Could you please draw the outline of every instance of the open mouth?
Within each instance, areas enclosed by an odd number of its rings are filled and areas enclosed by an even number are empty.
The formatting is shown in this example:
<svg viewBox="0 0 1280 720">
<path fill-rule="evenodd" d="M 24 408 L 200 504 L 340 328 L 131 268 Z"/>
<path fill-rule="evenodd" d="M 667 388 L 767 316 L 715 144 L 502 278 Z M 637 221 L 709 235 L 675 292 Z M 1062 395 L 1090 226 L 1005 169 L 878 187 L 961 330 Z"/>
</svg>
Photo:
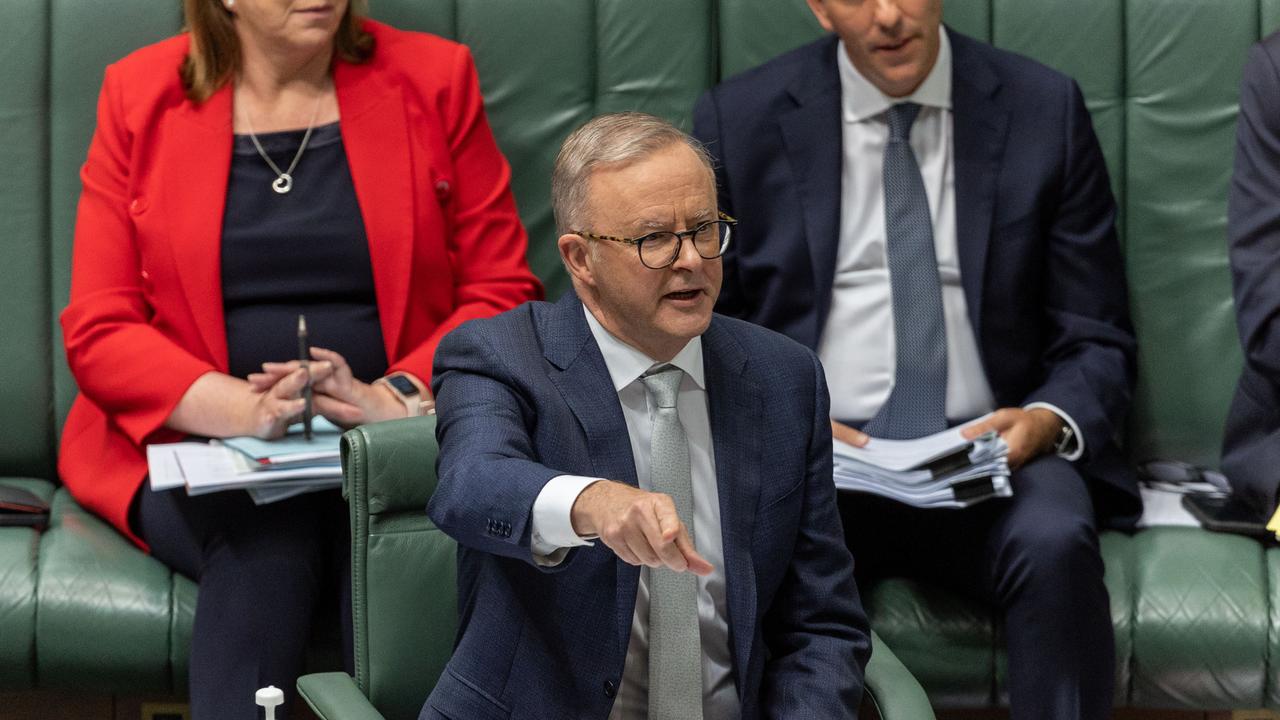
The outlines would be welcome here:
<svg viewBox="0 0 1280 720">
<path fill-rule="evenodd" d="M 878 45 L 876 48 L 877 51 L 891 53 L 899 51 L 906 47 L 911 42 L 912 38 L 908 37 L 895 42 Z"/>
<path fill-rule="evenodd" d="M 665 298 L 681 301 L 687 301 L 696 299 L 703 292 L 699 289 L 695 289 L 691 290 L 681 291 L 666 293 Z"/>
</svg>

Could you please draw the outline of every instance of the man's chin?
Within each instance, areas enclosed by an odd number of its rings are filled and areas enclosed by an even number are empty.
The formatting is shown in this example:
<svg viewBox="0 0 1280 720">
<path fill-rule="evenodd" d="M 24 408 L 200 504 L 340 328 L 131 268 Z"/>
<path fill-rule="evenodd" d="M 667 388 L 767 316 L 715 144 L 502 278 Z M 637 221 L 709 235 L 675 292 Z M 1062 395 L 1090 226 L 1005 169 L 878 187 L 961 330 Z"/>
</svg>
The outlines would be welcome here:
<svg viewBox="0 0 1280 720">
<path fill-rule="evenodd" d="M 679 317 L 672 317 L 666 325 L 667 334 L 673 337 L 677 337 L 687 341 L 704 333 L 709 326 L 711 319 L 711 312 L 709 308 L 702 312 L 683 314 Z"/>
</svg>

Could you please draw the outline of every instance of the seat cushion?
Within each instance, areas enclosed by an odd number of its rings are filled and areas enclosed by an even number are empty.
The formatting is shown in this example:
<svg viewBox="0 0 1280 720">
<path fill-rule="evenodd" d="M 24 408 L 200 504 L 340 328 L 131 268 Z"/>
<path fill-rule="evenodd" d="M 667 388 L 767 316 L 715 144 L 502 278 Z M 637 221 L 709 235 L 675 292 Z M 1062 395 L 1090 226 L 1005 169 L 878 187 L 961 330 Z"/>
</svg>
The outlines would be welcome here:
<svg viewBox="0 0 1280 720">
<path fill-rule="evenodd" d="M 37 558 L 40 535 L 36 529 L 23 527 L 0 527 L 0 639 L 0 689 L 27 689 L 35 686 L 35 647 L 37 568 Z M 46 481 L 26 478 L 0 477 L 0 485 L 24 488 L 47 501 L 54 495 L 54 486 Z"/>
<path fill-rule="evenodd" d="M 109 692 L 174 691 L 185 687 L 188 649 L 195 604 L 195 585 L 134 547 L 115 530 L 77 505 L 64 488 L 55 493 L 49 526 L 40 539 L 37 594 L 40 611 L 36 619 L 36 666 L 40 687 Z"/>
<path fill-rule="evenodd" d="M 1280 603 L 1280 590 L 1270 569 L 1280 570 L 1280 548 L 1267 551 L 1253 539 L 1190 528 L 1151 528 L 1131 535 L 1108 531 L 1100 537 L 1116 637 L 1116 703 L 1118 707 L 1209 709 L 1276 706 L 1275 680 L 1266 683 L 1268 657 L 1277 657 L 1280 630 L 1271 628 L 1272 597 Z M 922 684 L 937 707 L 980 707 L 1007 703 L 1007 662 L 1000 638 L 1001 630 L 989 605 L 917 581 L 895 578 L 876 583 L 864 596 L 874 628 Z"/>
</svg>

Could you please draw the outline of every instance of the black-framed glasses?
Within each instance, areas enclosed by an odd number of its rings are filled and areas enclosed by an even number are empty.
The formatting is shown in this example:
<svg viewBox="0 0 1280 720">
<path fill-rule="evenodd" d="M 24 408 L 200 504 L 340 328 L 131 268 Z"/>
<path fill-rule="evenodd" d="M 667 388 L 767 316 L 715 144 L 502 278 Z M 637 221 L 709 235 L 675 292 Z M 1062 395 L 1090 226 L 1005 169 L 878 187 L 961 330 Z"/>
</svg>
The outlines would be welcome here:
<svg viewBox="0 0 1280 720">
<path fill-rule="evenodd" d="M 690 239 L 697 253 L 704 259 L 710 260 L 720 257 L 729 245 L 732 227 L 737 224 L 737 220 L 720 211 L 719 219 L 704 222 L 691 229 L 683 231 L 659 231 L 635 238 L 626 238 L 595 234 L 583 231 L 573 231 L 573 233 L 590 239 L 616 242 L 635 246 L 643 265 L 651 269 L 663 269 L 673 264 L 679 256 L 684 239 Z"/>
</svg>

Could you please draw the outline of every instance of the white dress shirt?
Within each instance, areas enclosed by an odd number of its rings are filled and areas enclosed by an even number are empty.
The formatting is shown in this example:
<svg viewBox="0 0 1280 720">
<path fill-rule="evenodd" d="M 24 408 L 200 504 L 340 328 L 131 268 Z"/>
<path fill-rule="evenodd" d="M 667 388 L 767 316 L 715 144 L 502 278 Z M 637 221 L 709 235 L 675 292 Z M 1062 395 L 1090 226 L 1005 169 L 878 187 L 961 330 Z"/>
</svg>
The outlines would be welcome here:
<svg viewBox="0 0 1280 720">
<path fill-rule="evenodd" d="M 951 47 L 945 30 L 934 67 L 915 91 L 905 99 L 888 97 L 859 73 L 850 61 L 843 41 L 838 45 L 837 60 L 842 92 L 842 134 L 843 150 L 839 238 L 830 309 L 818 348 L 831 395 L 831 414 L 836 419 L 867 420 L 873 417 L 891 393 L 894 384 L 896 355 L 892 294 L 887 260 L 883 186 L 883 156 L 888 137 L 887 110 L 894 104 L 907 101 L 922 105 L 911 132 L 910 144 L 919 165 L 929 204 L 942 298 L 947 350 L 946 416 L 953 421 L 974 418 L 995 410 L 995 400 L 984 370 L 961 281 L 957 240 Z M 1067 459 L 1077 459 L 1083 452 L 1083 440 L 1074 421 L 1058 408 L 1046 403 L 1030 403 L 1027 408 L 1044 407 L 1057 413 L 1074 430 L 1076 442 Z"/>
<path fill-rule="evenodd" d="M 711 575 L 697 578 L 697 602 L 702 658 L 703 716 L 706 720 L 737 718 L 740 709 L 732 668 L 728 636 L 727 605 L 719 497 L 709 416 L 700 336 L 691 340 L 670 363 L 685 372 L 678 394 L 677 411 L 688 441 L 694 506 L 692 529 L 697 552 L 713 566 Z M 610 334 L 584 306 L 587 322 L 604 358 L 625 419 L 640 489 L 651 489 L 649 464 L 653 408 L 640 377 L 659 363 Z M 574 533 L 569 512 L 582 489 L 602 478 L 562 475 L 549 480 L 535 501 L 532 512 L 532 548 L 536 563 L 557 565 L 570 547 L 592 544 Z M 610 718 L 614 720 L 643 720 L 647 719 L 648 669 L 649 568 L 642 566 L 623 676 Z"/>
</svg>

